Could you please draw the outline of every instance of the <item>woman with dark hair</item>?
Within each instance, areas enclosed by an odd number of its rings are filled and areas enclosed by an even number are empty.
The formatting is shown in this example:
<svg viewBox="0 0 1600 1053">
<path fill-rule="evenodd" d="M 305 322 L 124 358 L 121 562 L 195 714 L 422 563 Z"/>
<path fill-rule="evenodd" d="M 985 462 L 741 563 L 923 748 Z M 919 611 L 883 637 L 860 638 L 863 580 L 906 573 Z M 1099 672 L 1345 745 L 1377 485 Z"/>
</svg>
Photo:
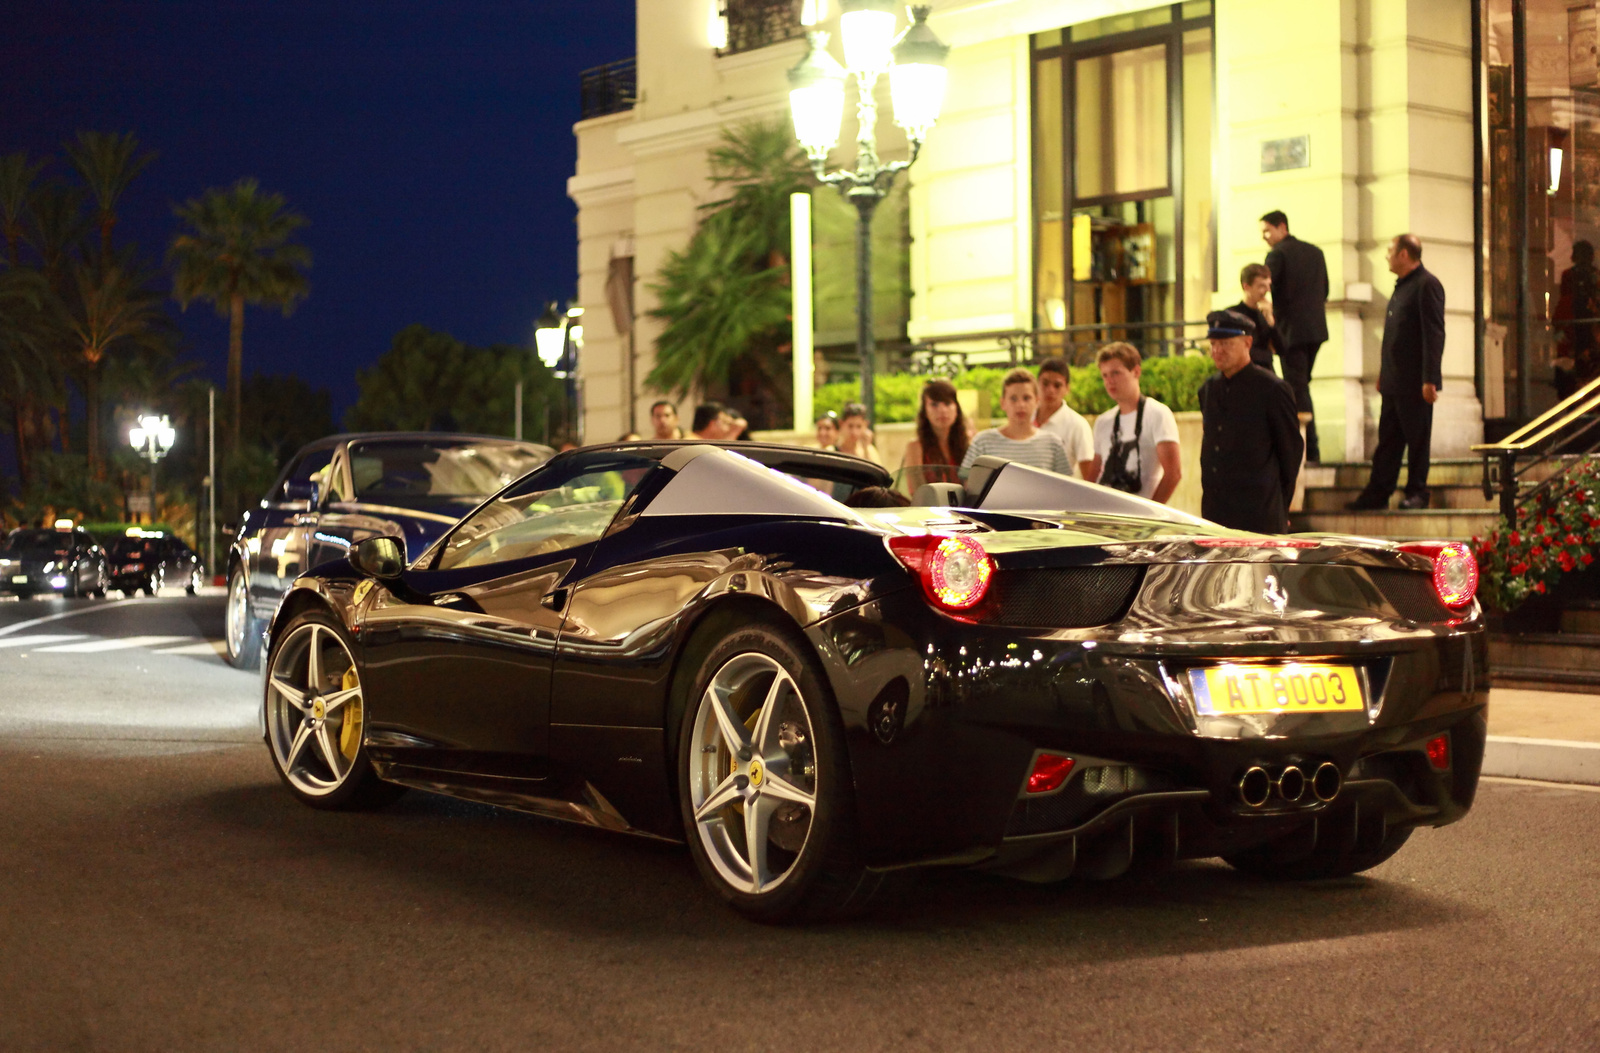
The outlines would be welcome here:
<svg viewBox="0 0 1600 1053">
<path fill-rule="evenodd" d="M 947 466 L 953 469 L 959 467 L 967 451 L 970 439 L 968 424 L 958 401 L 956 389 L 948 380 L 937 379 L 926 382 L 922 389 L 916 421 L 916 439 L 907 443 L 901 468 L 921 466 Z M 916 473 L 927 477 L 923 481 L 942 481 L 945 477 L 939 473 Z"/>
</svg>

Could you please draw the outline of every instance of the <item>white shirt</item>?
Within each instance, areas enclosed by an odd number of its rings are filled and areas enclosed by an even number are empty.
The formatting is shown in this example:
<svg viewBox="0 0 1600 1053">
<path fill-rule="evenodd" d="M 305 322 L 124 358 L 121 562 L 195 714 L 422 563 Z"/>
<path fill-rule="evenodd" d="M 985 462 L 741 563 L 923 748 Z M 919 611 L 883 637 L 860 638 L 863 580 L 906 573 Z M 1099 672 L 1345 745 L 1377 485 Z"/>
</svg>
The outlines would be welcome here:
<svg viewBox="0 0 1600 1053">
<path fill-rule="evenodd" d="M 1161 480 L 1163 472 L 1155 449 L 1160 442 L 1178 442 L 1179 436 L 1174 414 L 1167 406 L 1147 396 L 1144 400 L 1144 418 L 1139 440 L 1137 458 L 1130 457 L 1129 469 L 1139 468 L 1141 476 L 1140 496 L 1150 498 Z M 1102 478 L 1110 454 L 1113 419 L 1118 417 L 1120 411 L 1115 406 L 1096 417 L 1093 428 L 1093 450 L 1102 461 Z M 1119 432 L 1121 441 L 1127 443 L 1133 439 L 1138 413 L 1120 414 Z"/>
<path fill-rule="evenodd" d="M 1095 454 L 1095 445 L 1091 427 L 1084 417 L 1064 402 L 1049 419 L 1036 425 L 1040 430 L 1053 435 L 1060 439 L 1073 465 L 1072 475 L 1082 477 L 1078 467 L 1079 462 L 1092 460 Z"/>
</svg>

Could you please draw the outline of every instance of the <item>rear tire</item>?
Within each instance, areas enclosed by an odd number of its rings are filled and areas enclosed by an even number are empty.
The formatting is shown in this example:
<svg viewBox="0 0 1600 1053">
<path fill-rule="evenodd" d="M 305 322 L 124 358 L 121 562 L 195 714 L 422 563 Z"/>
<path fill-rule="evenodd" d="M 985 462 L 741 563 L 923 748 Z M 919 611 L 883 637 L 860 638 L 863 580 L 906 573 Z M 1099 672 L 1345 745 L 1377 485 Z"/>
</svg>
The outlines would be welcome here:
<svg viewBox="0 0 1600 1053">
<path fill-rule="evenodd" d="M 685 656 L 694 664 L 682 694 L 677 756 L 679 797 L 687 841 L 703 879 L 719 899 L 752 921 L 776 923 L 837 918 L 863 910 L 883 880 L 865 868 L 859 851 L 851 779 L 842 726 L 829 689 L 802 635 L 776 622 L 717 620 L 703 629 Z"/>
<path fill-rule="evenodd" d="M 1243 852 L 1222 857 L 1229 865 L 1241 871 L 1266 880 L 1283 881 L 1304 881 L 1345 877 L 1374 868 L 1391 858 L 1405 845 L 1413 829 L 1407 827 L 1387 831 L 1381 841 L 1369 846 L 1358 845 L 1350 849 L 1331 848 L 1320 842 L 1308 856 L 1286 859 L 1269 844 Z"/>
<path fill-rule="evenodd" d="M 230 578 L 227 602 L 225 635 L 229 663 L 239 670 L 256 670 L 260 664 L 263 627 L 251 610 L 247 576 L 244 566 L 240 565 L 234 569 Z"/>
</svg>

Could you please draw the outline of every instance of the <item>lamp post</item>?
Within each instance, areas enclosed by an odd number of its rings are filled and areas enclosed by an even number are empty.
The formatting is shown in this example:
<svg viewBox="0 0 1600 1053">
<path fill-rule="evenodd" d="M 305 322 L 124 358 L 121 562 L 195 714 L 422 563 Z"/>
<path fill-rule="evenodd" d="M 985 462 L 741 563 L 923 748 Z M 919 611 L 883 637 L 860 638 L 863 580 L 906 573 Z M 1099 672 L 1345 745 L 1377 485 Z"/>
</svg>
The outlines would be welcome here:
<svg viewBox="0 0 1600 1053">
<path fill-rule="evenodd" d="M 175 445 L 176 433 L 167 416 L 143 415 L 129 432 L 129 444 L 150 462 L 150 492 L 149 523 L 155 523 L 156 501 L 156 464 Z"/>
<path fill-rule="evenodd" d="M 872 321 L 871 224 L 874 212 L 900 172 L 910 167 L 938 116 L 945 89 L 947 48 L 926 24 L 931 5 L 911 7 L 911 25 L 896 38 L 897 0 L 840 0 L 840 33 L 845 63 L 841 66 L 827 50 L 828 33 L 809 32 L 810 49 L 802 61 L 789 72 L 791 108 L 796 135 L 821 183 L 836 186 L 857 211 L 856 252 L 857 282 L 857 347 L 861 370 L 861 400 L 871 418 L 875 411 L 875 340 Z M 877 105 L 873 92 L 879 76 L 888 74 L 894 122 L 906 132 L 911 155 L 904 161 L 883 162 L 878 155 L 876 137 Z M 838 141 L 848 77 L 856 81 L 858 128 L 855 168 L 826 173 L 828 154 Z"/>
<path fill-rule="evenodd" d="M 581 430 L 576 425 L 578 394 L 578 355 L 583 343 L 582 307 L 570 306 L 563 312 L 557 303 L 551 302 L 535 325 L 534 336 L 536 352 L 540 361 L 562 381 L 567 405 L 566 423 L 567 439 L 576 442 Z M 520 408 L 520 381 L 518 387 L 518 404 Z M 520 414 L 517 434 L 520 439 Z"/>
</svg>

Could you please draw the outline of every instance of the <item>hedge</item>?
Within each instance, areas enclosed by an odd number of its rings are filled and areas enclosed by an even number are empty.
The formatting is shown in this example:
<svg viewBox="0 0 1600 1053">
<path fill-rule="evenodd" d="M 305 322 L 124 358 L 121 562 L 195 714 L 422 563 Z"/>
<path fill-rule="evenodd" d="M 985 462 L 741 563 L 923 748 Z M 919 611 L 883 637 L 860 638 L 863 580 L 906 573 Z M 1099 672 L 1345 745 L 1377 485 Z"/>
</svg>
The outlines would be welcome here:
<svg viewBox="0 0 1600 1053">
<path fill-rule="evenodd" d="M 1148 358 L 1142 367 L 1141 386 L 1144 393 L 1176 411 L 1198 411 L 1198 386 L 1217 368 L 1208 355 Z M 919 391 L 930 376 L 915 374 L 898 373 L 880 375 L 875 378 L 876 423 L 905 422 L 915 420 Z M 1113 401 L 1105 391 L 1096 366 L 1070 367 L 1071 381 L 1066 402 L 1085 416 L 1094 416 L 1112 407 Z M 1010 367 L 971 368 L 949 379 L 957 389 L 988 391 L 993 414 L 999 418 L 1002 380 Z M 815 390 L 814 401 L 816 415 L 830 410 L 839 413 L 846 403 L 859 399 L 859 382 L 853 380 L 826 384 Z"/>
</svg>

